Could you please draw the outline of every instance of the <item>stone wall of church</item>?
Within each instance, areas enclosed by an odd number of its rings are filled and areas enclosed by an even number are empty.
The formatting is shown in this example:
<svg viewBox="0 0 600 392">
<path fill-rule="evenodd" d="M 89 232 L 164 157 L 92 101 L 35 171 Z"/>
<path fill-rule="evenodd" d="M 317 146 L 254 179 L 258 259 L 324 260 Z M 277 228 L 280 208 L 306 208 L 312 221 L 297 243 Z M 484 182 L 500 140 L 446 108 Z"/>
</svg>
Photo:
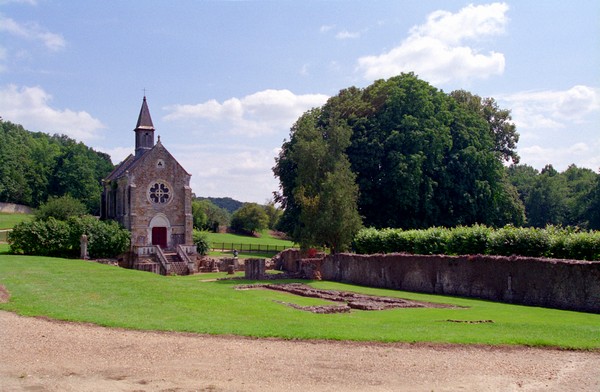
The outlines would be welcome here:
<svg viewBox="0 0 600 392">
<path fill-rule="evenodd" d="M 130 182 L 136 186 L 131 188 L 131 219 L 132 245 L 149 245 L 151 233 L 149 227 L 153 218 L 158 219 L 168 219 L 170 225 L 168 233 L 169 248 L 181 244 L 192 244 L 191 190 L 189 186 L 189 175 L 185 173 L 173 158 L 163 149 L 154 149 L 153 151 L 145 154 L 134 172 L 128 174 Z"/>
</svg>

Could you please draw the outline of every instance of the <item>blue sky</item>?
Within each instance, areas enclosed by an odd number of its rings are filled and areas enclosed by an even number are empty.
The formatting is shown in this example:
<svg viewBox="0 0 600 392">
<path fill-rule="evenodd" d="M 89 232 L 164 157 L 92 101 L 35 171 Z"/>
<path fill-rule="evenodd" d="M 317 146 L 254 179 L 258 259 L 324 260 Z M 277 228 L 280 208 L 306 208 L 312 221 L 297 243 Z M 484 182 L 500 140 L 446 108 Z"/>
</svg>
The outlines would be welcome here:
<svg viewBox="0 0 600 392">
<path fill-rule="evenodd" d="M 504 2 L 428 1 L 152 1 L 0 0 L 0 116 L 33 131 L 65 134 L 111 155 L 116 164 L 134 150 L 134 129 L 145 89 L 156 131 L 167 148 L 192 175 L 191 187 L 198 196 L 231 197 L 239 200 L 265 203 L 279 186 L 271 171 L 278 151 L 292 124 L 304 111 L 323 104 L 327 98 L 350 86 L 365 87 L 375 80 L 410 71 L 446 92 L 461 89 L 497 100 L 502 108 L 510 109 L 521 137 L 517 148 L 523 162 L 541 170 L 549 162 L 562 171 L 570 164 L 600 170 L 600 3 L 596 1 L 516 1 Z"/>
</svg>

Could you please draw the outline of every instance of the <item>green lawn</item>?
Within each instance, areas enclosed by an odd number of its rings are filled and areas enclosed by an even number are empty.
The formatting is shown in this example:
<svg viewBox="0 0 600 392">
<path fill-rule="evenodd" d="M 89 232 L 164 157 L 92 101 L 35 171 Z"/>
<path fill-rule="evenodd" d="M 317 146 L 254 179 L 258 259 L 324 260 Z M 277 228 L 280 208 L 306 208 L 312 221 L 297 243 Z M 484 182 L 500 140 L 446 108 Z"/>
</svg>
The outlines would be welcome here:
<svg viewBox="0 0 600 392">
<path fill-rule="evenodd" d="M 295 245 L 292 241 L 279 239 L 270 235 L 268 230 L 264 230 L 259 237 L 249 236 L 227 233 L 207 233 L 208 240 L 212 248 L 216 247 L 219 249 L 209 252 L 209 256 L 231 256 L 232 249 L 237 249 L 239 252 L 238 256 L 241 258 L 270 258 L 279 251 Z M 254 248 L 255 245 L 266 251 L 266 246 L 277 246 L 276 251 L 268 252 L 247 251 L 239 250 L 243 248 L 247 250 L 250 245 Z M 220 250 L 221 245 L 225 247 L 225 251 Z"/>
<path fill-rule="evenodd" d="M 208 232 L 207 234 L 209 242 L 226 243 L 235 243 L 269 245 L 289 246 L 290 247 L 294 245 L 293 241 L 279 239 L 271 236 L 267 230 L 266 230 L 261 233 L 260 237 L 248 236 L 236 234 L 226 233 L 214 233 Z"/>
<path fill-rule="evenodd" d="M 468 308 L 444 309 L 398 309 L 382 311 L 355 311 L 345 314 L 315 314 L 294 309 L 276 302 L 281 301 L 303 305 L 324 304 L 322 300 L 298 297 L 289 294 L 264 290 L 234 290 L 233 286 L 246 281 L 204 281 L 218 277 L 226 277 L 225 273 L 204 274 L 180 277 L 167 277 L 77 260 L 0 254 L 0 281 L 11 293 L 11 302 L 0 304 L 0 308 L 29 316 L 45 316 L 57 319 L 92 323 L 107 326 L 147 330 L 182 331 L 213 334 L 231 334 L 260 337 L 277 337 L 289 339 L 326 339 L 395 342 L 431 342 L 473 344 L 549 346 L 582 349 L 600 349 L 600 315 L 503 304 L 469 299 L 427 295 L 369 288 L 330 282 L 309 282 L 315 287 L 353 291 L 459 305 Z M 453 323 L 446 320 L 493 320 L 493 323 L 471 324 Z"/>
<path fill-rule="evenodd" d="M 0 213 L 0 230 L 5 229 L 10 229 L 14 227 L 18 223 L 22 221 L 28 221 L 32 219 L 34 215 L 26 214 L 20 214 Z"/>
</svg>

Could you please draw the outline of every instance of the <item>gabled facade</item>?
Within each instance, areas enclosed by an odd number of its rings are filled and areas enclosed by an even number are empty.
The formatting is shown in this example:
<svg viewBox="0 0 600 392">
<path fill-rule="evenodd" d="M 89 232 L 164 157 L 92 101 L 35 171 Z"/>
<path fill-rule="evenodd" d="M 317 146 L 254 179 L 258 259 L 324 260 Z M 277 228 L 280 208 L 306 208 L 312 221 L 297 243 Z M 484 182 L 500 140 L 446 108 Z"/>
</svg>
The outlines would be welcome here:
<svg viewBox="0 0 600 392">
<path fill-rule="evenodd" d="M 159 135 L 158 142 L 154 142 L 155 131 L 145 97 L 144 98 L 135 130 L 135 153 L 130 155 L 114 169 L 112 173 L 105 179 L 102 197 L 101 218 L 116 220 L 131 232 L 132 251 L 138 259 L 143 256 L 160 254 L 168 250 L 176 252 L 182 245 L 185 253 L 195 253 L 192 237 L 193 221 L 191 203 L 190 175 L 177 161 L 162 144 Z M 168 272 L 168 266 L 163 266 L 163 272 Z"/>
</svg>

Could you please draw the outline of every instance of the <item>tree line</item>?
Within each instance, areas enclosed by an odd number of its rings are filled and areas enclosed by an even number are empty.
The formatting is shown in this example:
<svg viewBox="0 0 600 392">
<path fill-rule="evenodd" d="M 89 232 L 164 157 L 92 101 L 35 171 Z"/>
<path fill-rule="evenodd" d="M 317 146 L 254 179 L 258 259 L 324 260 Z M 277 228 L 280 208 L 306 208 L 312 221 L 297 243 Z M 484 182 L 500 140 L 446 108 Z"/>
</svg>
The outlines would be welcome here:
<svg viewBox="0 0 600 392">
<path fill-rule="evenodd" d="M 107 176 L 114 167 L 108 154 L 97 151 L 64 135 L 50 135 L 40 132 L 29 132 L 19 125 L 0 119 L 0 201 L 37 207 L 54 197 L 69 195 L 81 201 L 87 207 L 87 212 L 95 215 L 99 214 L 101 191 L 101 180 Z"/>
<path fill-rule="evenodd" d="M 264 205 L 256 203 L 245 203 L 229 198 L 207 198 L 194 196 L 192 203 L 193 225 L 196 230 L 200 230 L 216 232 L 227 229 L 230 229 L 235 232 L 247 234 L 253 234 L 261 231 L 265 229 L 270 229 L 275 230 L 282 212 L 272 201 L 268 202 Z M 224 208 L 216 204 L 219 203 L 224 201 L 226 203 Z"/>
<path fill-rule="evenodd" d="M 20 204 L 36 208 L 43 207 L 50 201 L 52 205 L 72 207 L 73 199 L 81 202 L 86 210 L 77 212 L 73 215 L 92 214 L 99 215 L 102 186 L 102 181 L 114 168 L 109 155 L 95 150 L 64 135 L 49 135 L 45 133 L 28 131 L 20 125 L 0 119 L 0 202 Z M 255 203 L 245 203 L 229 198 L 210 198 L 194 197 L 193 205 L 194 227 L 200 230 L 219 231 L 220 228 L 232 227 L 236 230 L 250 233 L 260 231 L 266 228 L 274 228 L 280 212 L 272 203 L 262 206 Z"/>
<path fill-rule="evenodd" d="M 415 229 L 437 226 L 451 227 L 479 224 L 495 227 L 507 225 L 541 227 L 548 223 L 597 228 L 600 187 L 599 176 L 591 170 L 572 167 L 560 174 L 549 166 L 540 172 L 526 165 L 520 165 L 516 148 L 519 137 L 508 110 L 500 108 L 493 98 L 483 98 L 463 90 L 445 93 L 410 73 L 375 82 L 366 88 L 351 87 L 341 91 L 324 105 L 305 112 L 291 128 L 289 139 L 284 141 L 273 171 L 281 185 L 274 198 L 285 209 L 279 227 L 303 246 L 326 246 L 335 251 L 347 249 L 360 227 Z"/>
</svg>

